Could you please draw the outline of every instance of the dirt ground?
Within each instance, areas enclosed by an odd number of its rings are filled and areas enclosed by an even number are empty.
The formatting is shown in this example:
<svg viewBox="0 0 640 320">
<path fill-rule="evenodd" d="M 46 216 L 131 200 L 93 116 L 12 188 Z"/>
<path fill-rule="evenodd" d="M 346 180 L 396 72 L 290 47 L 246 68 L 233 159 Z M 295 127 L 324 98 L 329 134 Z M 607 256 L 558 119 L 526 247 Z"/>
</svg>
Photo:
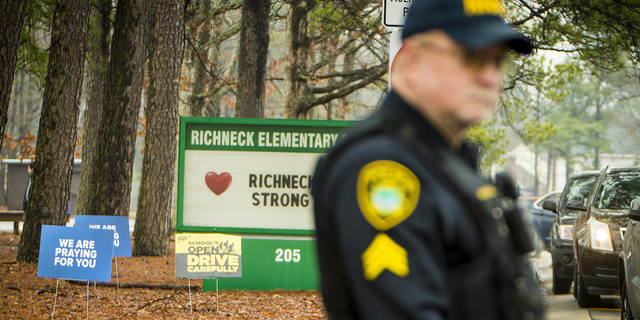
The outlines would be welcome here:
<svg viewBox="0 0 640 320">
<path fill-rule="evenodd" d="M 89 285 L 48 278 L 37 278 L 37 263 L 15 263 L 19 236 L 6 232 L 1 232 L 0 239 L 0 319 L 51 319 L 53 314 L 55 319 L 224 319 L 326 319 L 322 304 L 321 295 L 316 291 L 288 291 L 282 290 L 260 291 L 219 291 L 216 302 L 216 292 L 202 292 L 202 280 L 192 279 L 190 284 L 199 288 L 192 288 L 189 295 L 188 279 L 175 279 L 174 241 L 171 242 L 171 257 L 137 257 L 127 258 L 119 257 L 117 261 L 120 289 L 114 287 Z M 126 284 L 168 285 L 172 289 L 124 288 Z M 112 268 L 112 280 L 115 285 L 115 257 Z M 87 290 L 90 296 L 87 301 Z M 58 283 L 56 296 L 56 281 Z"/>
</svg>

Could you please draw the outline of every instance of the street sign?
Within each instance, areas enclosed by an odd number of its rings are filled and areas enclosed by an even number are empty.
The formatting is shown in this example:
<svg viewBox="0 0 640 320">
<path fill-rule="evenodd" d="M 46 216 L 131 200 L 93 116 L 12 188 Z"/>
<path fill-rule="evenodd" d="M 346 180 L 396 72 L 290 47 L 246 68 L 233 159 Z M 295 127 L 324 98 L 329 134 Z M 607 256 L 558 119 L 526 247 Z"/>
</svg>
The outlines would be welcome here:
<svg viewBox="0 0 640 320">
<path fill-rule="evenodd" d="M 176 233 L 175 250 L 175 272 L 176 278 L 190 278 L 194 279 L 215 278 L 242 278 L 242 260 L 241 237 L 232 235 L 220 234 L 212 234 Z"/>
<path fill-rule="evenodd" d="M 37 276 L 42 277 L 63 279 L 97 281 L 109 282 L 111 278 L 112 257 L 113 251 L 114 230 L 44 225 L 41 230 L 41 236 Z"/>
<path fill-rule="evenodd" d="M 126 257 L 131 257 L 131 239 L 129 227 L 129 218 L 122 216 L 110 216 L 88 215 L 75 215 L 75 227 L 97 229 L 105 229 L 114 231 L 113 256 Z"/>
<path fill-rule="evenodd" d="M 406 17 L 412 4 L 413 0 L 383 0 L 383 25 L 386 27 L 404 27 Z"/>
</svg>

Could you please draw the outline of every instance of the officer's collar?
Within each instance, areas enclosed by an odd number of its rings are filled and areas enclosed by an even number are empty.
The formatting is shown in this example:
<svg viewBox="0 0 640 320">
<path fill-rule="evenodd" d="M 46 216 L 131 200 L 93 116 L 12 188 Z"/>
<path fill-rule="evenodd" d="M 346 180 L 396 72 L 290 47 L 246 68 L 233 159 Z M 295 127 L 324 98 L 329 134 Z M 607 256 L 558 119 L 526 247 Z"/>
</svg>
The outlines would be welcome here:
<svg viewBox="0 0 640 320">
<path fill-rule="evenodd" d="M 425 142 L 436 148 L 441 148 L 451 150 L 451 148 L 442 135 L 426 118 L 397 94 L 392 90 L 383 103 L 382 108 L 387 108 L 401 120 L 412 125 Z M 477 161 L 479 153 L 478 148 L 466 141 L 463 141 L 460 150 L 454 152 L 456 153 L 474 168 L 477 168 Z"/>
</svg>

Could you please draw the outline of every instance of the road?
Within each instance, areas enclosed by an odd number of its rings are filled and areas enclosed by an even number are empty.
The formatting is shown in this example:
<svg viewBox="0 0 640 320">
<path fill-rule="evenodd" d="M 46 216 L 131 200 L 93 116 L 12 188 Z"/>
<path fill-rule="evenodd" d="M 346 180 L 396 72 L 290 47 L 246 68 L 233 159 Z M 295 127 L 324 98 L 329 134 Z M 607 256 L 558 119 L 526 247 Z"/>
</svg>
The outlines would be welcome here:
<svg viewBox="0 0 640 320">
<path fill-rule="evenodd" d="M 587 309 L 579 307 L 572 293 L 560 295 L 555 295 L 551 292 L 552 280 L 551 259 L 549 253 L 545 251 L 541 255 L 538 261 L 538 266 L 540 271 L 540 275 L 547 293 L 547 299 L 548 303 L 547 310 L 547 319 L 552 320 L 609 320 L 620 319 L 620 300 L 618 296 L 602 296 L 602 303 L 600 307 Z"/>
</svg>

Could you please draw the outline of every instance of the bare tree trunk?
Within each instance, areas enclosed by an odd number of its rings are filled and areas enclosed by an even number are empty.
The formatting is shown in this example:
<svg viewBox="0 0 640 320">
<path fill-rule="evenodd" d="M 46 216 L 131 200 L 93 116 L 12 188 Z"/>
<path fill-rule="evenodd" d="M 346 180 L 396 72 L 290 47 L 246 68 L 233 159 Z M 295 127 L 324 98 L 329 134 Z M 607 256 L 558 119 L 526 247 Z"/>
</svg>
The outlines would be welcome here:
<svg viewBox="0 0 640 320">
<path fill-rule="evenodd" d="M 17 260 L 27 262 L 34 262 L 38 260 L 41 229 L 41 225 L 64 225 L 67 220 L 67 212 L 69 204 L 74 153 L 82 85 L 90 9 L 89 1 L 58 0 L 55 5 L 53 25 L 43 104 L 36 147 L 36 156 L 30 195 L 26 211 L 26 219 L 19 246 Z"/>
<path fill-rule="evenodd" d="M 337 120 L 346 120 L 346 114 L 349 108 L 350 99 L 348 95 L 340 99 L 342 104 L 338 109 L 335 118 Z M 355 56 L 352 52 L 348 52 L 344 54 L 343 68 L 342 72 L 346 74 L 350 73 L 354 70 L 354 66 Z M 347 37 L 350 38 L 354 38 L 355 31 L 349 31 Z"/>
<path fill-rule="evenodd" d="M 336 72 L 336 67 L 339 56 L 335 55 L 336 48 L 332 43 L 337 40 L 335 35 L 331 35 L 324 40 L 322 46 L 324 50 L 315 53 L 318 55 L 327 54 L 334 56 L 332 63 L 327 63 L 324 67 L 326 74 L 332 74 Z M 326 120 L 333 120 L 333 110 L 339 108 L 336 104 L 337 100 L 333 100 L 323 105 L 327 113 Z M 330 87 L 336 84 L 336 78 L 330 78 L 327 82 Z M 321 58 L 322 57 L 317 57 L 313 60 Z"/>
<path fill-rule="evenodd" d="M 240 31 L 240 25 L 236 23 L 230 24 L 225 18 L 225 12 L 234 11 L 241 8 L 242 4 L 241 0 L 227 1 L 208 1 L 193 1 L 187 11 L 190 15 L 186 19 L 189 36 L 187 40 L 191 50 L 190 59 L 190 67 L 193 71 L 194 75 L 191 94 L 189 98 L 189 110 L 191 116 L 219 117 L 222 112 L 220 104 L 220 100 L 227 92 L 231 90 L 228 82 L 224 80 L 223 74 L 230 71 L 236 67 L 226 70 L 219 62 L 220 47 L 222 42 L 232 37 Z M 197 41 L 192 40 L 197 37 Z"/>
<path fill-rule="evenodd" d="M 0 16 L 0 111 L 0 150 L 2 149 L 5 127 L 7 120 L 9 104 L 10 100 L 15 69 L 20 36 L 26 4 L 26 0 L 4 0 L 0 6 L 2 8 Z"/>
<path fill-rule="evenodd" d="M 536 193 L 540 192 L 539 173 L 538 167 L 539 165 L 539 154 L 537 151 L 533 154 L 535 155 L 534 166 L 534 189 Z M 542 192 L 541 195 L 545 194 L 547 192 Z"/>
<path fill-rule="evenodd" d="M 265 78 L 267 63 L 269 39 L 269 23 L 270 1 L 260 0 L 244 0 L 242 9 L 241 30 L 239 51 L 238 58 L 238 72 L 239 78 L 238 85 L 236 109 L 236 117 L 264 118 Z"/>
<path fill-rule="evenodd" d="M 21 121 L 20 112 L 23 108 L 28 108 L 23 101 L 22 101 L 27 79 L 25 73 L 19 72 L 14 79 L 14 84 L 15 88 L 12 89 L 12 96 L 10 102 L 10 109 L 9 120 L 6 125 L 5 129 L 5 133 L 20 138 L 18 134 Z M 17 149 L 12 150 L 8 148 L 6 148 L 1 151 L 8 158 L 17 158 Z"/>
<path fill-rule="evenodd" d="M 204 117 L 220 117 L 221 113 L 221 105 L 220 101 L 230 89 L 221 78 L 223 73 L 219 58 L 221 42 L 225 39 L 227 39 L 238 33 L 241 28 L 238 27 L 227 30 L 219 26 L 225 25 L 225 20 L 222 15 L 217 14 L 212 17 L 207 17 L 208 21 L 204 24 L 208 26 L 208 39 L 205 43 L 202 38 L 198 41 L 202 46 L 201 50 L 207 52 L 207 60 L 203 60 L 204 63 L 198 63 L 198 70 L 199 74 L 196 74 L 195 85 L 200 84 L 203 92 L 202 110 Z M 223 6 L 222 2 L 217 2 L 218 11 L 222 5 Z M 225 5 L 234 6 L 232 2 Z M 212 72 L 216 76 L 210 76 Z M 204 1 L 206 5 L 209 1 Z"/>
<path fill-rule="evenodd" d="M 111 13 L 111 0 L 96 0 L 92 10 L 92 21 L 95 25 L 99 33 L 98 37 L 90 39 L 89 55 L 87 64 L 89 69 L 87 73 L 87 98 L 86 109 L 84 115 L 84 126 L 82 153 L 82 163 L 80 177 L 80 182 L 78 191 L 77 210 L 77 214 L 86 214 L 87 193 L 89 189 L 91 176 L 93 172 L 93 168 L 99 127 L 101 122 L 104 99 L 107 63 L 109 58 L 109 42 L 111 27 L 110 15 Z"/>
<path fill-rule="evenodd" d="M 555 170 L 555 163 L 552 157 L 553 154 L 552 151 L 549 151 L 547 157 L 547 175 L 546 179 L 547 191 L 555 191 L 555 174 L 554 176 Z M 552 182 L 552 177 L 554 178 Z"/>
<path fill-rule="evenodd" d="M 195 69 L 194 82 L 192 94 L 190 98 L 190 115 L 199 117 L 204 115 L 204 111 L 206 106 L 206 93 L 209 81 L 212 81 L 206 69 L 209 61 L 209 51 L 206 45 L 211 41 L 211 30 L 212 24 L 209 17 L 209 12 L 211 9 L 211 1 L 201 1 L 193 6 L 198 6 L 196 9 L 198 14 L 194 15 L 193 19 L 197 21 L 203 19 L 202 28 L 195 27 L 194 29 L 199 31 L 197 36 L 198 40 L 197 47 L 191 49 L 191 60 Z"/>
<path fill-rule="evenodd" d="M 306 112 L 304 108 L 309 102 L 311 97 L 311 92 L 306 74 L 307 72 L 310 47 L 310 41 L 307 33 L 308 25 L 308 13 L 312 8 L 313 4 L 311 0 L 291 0 L 288 15 L 286 59 L 287 63 L 285 70 L 285 116 L 288 118 L 306 118 Z"/>
<path fill-rule="evenodd" d="M 141 94 L 143 82 L 145 55 L 143 29 L 145 22 L 144 0 L 119 0 L 117 5 L 110 59 L 108 65 L 104 102 L 93 169 L 87 203 L 86 212 L 93 215 L 105 215 L 128 216 L 129 212 L 132 176 L 135 151 L 136 132 L 141 101 Z"/>
<path fill-rule="evenodd" d="M 165 256 L 169 254 L 169 238 L 171 231 L 171 210 L 173 190 L 178 121 L 179 83 L 183 52 L 184 6 L 186 0 L 156 0 L 154 3 L 155 21 L 151 43 L 149 99 L 146 110 L 147 124 L 141 182 L 134 233 L 135 241 L 133 251 L 133 256 Z"/>
<path fill-rule="evenodd" d="M 600 149 L 597 145 L 594 149 L 594 165 L 593 163 L 594 170 L 600 170 Z M 605 102 L 606 101 L 598 101 L 596 104 L 596 110 L 595 121 L 597 124 L 601 122 L 602 118 L 601 109 Z M 599 132 L 595 132 L 595 137 L 598 143 L 598 145 L 601 139 L 601 135 Z M 601 88 L 602 82 L 601 81 L 599 88 L 600 86 Z"/>
</svg>

